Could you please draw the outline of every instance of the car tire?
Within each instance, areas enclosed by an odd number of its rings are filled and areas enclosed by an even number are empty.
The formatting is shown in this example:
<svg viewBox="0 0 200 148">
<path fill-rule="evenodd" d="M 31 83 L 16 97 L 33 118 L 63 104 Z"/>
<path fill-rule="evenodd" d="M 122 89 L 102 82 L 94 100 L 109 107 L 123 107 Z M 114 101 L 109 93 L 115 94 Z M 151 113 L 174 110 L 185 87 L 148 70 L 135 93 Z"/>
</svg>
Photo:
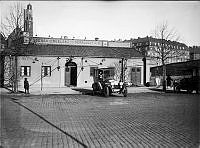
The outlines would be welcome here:
<svg viewBox="0 0 200 148">
<path fill-rule="evenodd" d="M 127 97 L 127 92 L 128 94 L 127 89 L 126 87 L 124 88 L 122 93 L 124 97 Z"/>
<path fill-rule="evenodd" d="M 178 86 L 175 87 L 175 92 L 178 93 L 180 92 L 180 87 Z"/>
<path fill-rule="evenodd" d="M 192 89 L 188 89 L 187 91 L 188 93 L 192 93 L 194 91 Z"/>
<path fill-rule="evenodd" d="M 109 96 L 110 92 L 108 87 L 106 86 L 104 89 L 104 96 L 107 97 Z"/>
</svg>

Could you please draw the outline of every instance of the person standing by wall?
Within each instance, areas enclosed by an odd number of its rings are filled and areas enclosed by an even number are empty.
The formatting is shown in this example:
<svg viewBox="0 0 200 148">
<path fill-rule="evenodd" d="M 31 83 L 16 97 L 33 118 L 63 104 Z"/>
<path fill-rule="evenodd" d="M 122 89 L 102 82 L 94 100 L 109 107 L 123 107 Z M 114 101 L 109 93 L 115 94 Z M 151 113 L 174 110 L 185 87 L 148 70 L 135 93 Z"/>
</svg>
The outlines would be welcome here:
<svg viewBox="0 0 200 148">
<path fill-rule="evenodd" d="M 155 80 L 156 78 L 156 86 L 157 88 L 160 87 L 160 77 L 158 76 L 156 76 Z"/>
<path fill-rule="evenodd" d="M 26 77 L 24 80 L 24 84 L 25 94 L 29 94 L 29 83 Z"/>
<path fill-rule="evenodd" d="M 172 79 L 168 74 L 166 81 L 167 79 L 167 89 L 169 85 L 170 88 L 171 87 L 171 83 Z"/>
</svg>

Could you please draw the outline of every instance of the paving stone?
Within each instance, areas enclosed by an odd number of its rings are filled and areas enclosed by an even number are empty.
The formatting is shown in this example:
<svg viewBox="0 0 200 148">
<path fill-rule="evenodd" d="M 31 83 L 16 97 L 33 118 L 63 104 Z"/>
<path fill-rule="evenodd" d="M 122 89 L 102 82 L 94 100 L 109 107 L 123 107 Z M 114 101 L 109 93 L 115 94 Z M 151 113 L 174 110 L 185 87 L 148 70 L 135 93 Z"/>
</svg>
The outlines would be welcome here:
<svg viewBox="0 0 200 148">
<path fill-rule="evenodd" d="M 84 144 L 88 147 L 94 148 L 99 147 L 112 148 L 157 148 L 177 148 L 181 147 L 186 148 L 194 148 L 198 147 L 200 141 L 198 132 L 199 128 L 198 112 L 199 106 L 199 95 L 153 93 L 129 94 L 127 98 L 117 96 L 113 96 L 106 98 L 97 96 L 81 95 L 48 95 L 23 97 L 15 96 L 18 103 L 14 103 L 10 98 L 12 96 L 5 96 L 1 104 L 2 135 L 4 139 L 4 145 L 10 146 L 29 147 L 33 147 L 58 148 L 62 147 L 67 148 L 82 148 Z"/>
</svg>

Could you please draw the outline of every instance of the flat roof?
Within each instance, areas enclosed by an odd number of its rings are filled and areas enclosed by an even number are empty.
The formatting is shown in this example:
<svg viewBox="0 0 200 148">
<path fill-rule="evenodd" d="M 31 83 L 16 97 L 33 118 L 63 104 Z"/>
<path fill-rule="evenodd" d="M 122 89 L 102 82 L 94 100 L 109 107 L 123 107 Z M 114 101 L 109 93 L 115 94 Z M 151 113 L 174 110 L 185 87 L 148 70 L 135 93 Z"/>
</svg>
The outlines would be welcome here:
<svg viewBox="0 0 200 148">
<path fill-rule="evenodd" d="M 184 62 L 180 62 L 176 63 L 166 64 L 166 69 L 167 75 L 183 75 L 181 74 L 186 75 L 192 73 L 192 70 L 195 69 L 199 69 L 200 67 L 200 59 L 198 60 L 193 60 Z M 151 67 L 150 70 L 152 74 L 152 76 L 156 75 L 157 74 L 162 74 L 162 66 L 157 66 L 155 67 Z"/>
</svg>

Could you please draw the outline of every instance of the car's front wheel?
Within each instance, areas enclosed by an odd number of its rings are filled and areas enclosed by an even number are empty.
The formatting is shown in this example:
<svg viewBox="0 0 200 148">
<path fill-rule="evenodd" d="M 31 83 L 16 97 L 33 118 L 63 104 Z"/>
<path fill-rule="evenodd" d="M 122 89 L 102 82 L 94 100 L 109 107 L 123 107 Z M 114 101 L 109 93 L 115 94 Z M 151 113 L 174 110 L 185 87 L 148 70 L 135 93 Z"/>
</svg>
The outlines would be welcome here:
<svg viewBox="0 0 200 148">
<path fill-rule="evenodd" d="M 126 87 L 124 88 L 122 93 L 124 97 L 127 97 L 127 92 L 128 94 L 127 87 Z"/>
<path fill-rule="evenodd" d="M 175 92 L 179 93 L 180 91 L 180 87 L 178 86 L 175 87 Z"/>
</svg>

